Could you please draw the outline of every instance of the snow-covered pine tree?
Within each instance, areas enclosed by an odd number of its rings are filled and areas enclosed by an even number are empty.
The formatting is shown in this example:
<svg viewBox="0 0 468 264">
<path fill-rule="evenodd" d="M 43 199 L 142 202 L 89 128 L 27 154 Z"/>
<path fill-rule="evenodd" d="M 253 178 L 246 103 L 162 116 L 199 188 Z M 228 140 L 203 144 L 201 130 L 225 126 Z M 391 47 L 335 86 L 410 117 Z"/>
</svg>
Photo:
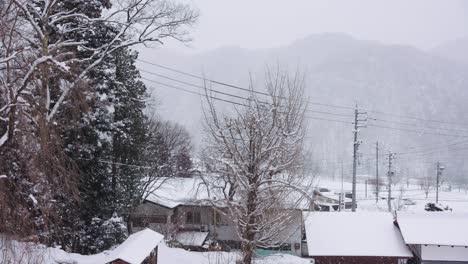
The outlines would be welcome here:
<svg viewBox="0 0 468 264">
<path fill-rule="evenodd" d="M 127 222 L 130 210 L 140 202 L 141 179 L 146 173 L 142 164 L 147 132 L 145 117 L 143 113 L 145 107 L 146 87 L 139 79 L 139 73 L 134 64 L 137 53 L 127 49 L 122 49 L 112 54 L 98 67 L 90 72 L 91 86 L 85 97 L 88 108 L 86 112 L 82 112 L 79 121 L 79 129 L 67 130 L 67 132 L 74 131 L 65 135 L 68 154 L 78 163 L 80 171 L 79 189 L 80 193 L 80 229 L 85 233 L 85 237 L 99 238 L 99 234 L 94 234 L 97 225 L 104 222 L 95 219 L 107 219 L 114 215 L 121 217 Z M 89 244 L 89 239 L 77 248 L 81 253 L 93 253 L 107 249 L 93 244 Z M 125 235 L 114 233 L 117 241 Z M 107 242 L 101 245 L 107 247 Z"/>
<path fill-rule="evenodd" d="M 128 222 L 131 210 L 138 205 L 141 198 L 142 180 L 148 172 L 147 167 L 143 165 L 145 159 L 143 150 L 148 142 L 148 131 L 146 119 L 144 112 L 146 105 L 147 94 L 145 85 L 139 79 L 140 75 L 135 66 L 135 60 L 138 54 L 127 49 L 123 49 L 116 53 L 115 61 L 116 69 L 116 79 L 111 83 L 114 87 L 113 91 L 114 105 L 113 121 L 112 126 L 112 147 L 113 151 L 112 156 L 112 188 L 114 205 L 113 210 L 121 215 Z"/>
</svg>

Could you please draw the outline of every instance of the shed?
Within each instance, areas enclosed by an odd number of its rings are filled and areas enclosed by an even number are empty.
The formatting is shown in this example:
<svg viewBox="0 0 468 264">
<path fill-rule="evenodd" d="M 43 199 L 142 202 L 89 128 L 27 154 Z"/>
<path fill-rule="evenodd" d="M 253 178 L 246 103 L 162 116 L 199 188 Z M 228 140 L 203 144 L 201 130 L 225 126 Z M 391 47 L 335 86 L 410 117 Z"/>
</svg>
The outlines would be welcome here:
<svg viewBox="0 0 468 264">
<path fill-rule="evenodd" d="M 342 212 L 338 213 L 322 212 L 313 212 L 305 215 L 304 222 L 306 235 L 307 249 L 307 257 L 313 258 L 317 264 L 348 263 L 406 263 L 406 260 L 414 256 L 404 242 L 398 229 L 393 223 L 393 217 L 391 213 L 373 212 Z"/>
<path fill-rule="evenodd" d="M 157 264 L 157 250 L 158 246 L 163 239 L 163 235 L 160 234 L 150 229 L 146 228 L 129 236 L 126 240 L 111 252 L 108 257 L 106 263 L 115 264 Z"/>
<path fill-rule="evenodd" d="M 419 212 L 417 213 L 400 213 L 397 217 L 397 223 L 401 231 L 405 243 L 409 245 L 414 254 L 420 258 L 423 263 L 468 263 L 468 213 L 442 212 Z"/>
</svg>

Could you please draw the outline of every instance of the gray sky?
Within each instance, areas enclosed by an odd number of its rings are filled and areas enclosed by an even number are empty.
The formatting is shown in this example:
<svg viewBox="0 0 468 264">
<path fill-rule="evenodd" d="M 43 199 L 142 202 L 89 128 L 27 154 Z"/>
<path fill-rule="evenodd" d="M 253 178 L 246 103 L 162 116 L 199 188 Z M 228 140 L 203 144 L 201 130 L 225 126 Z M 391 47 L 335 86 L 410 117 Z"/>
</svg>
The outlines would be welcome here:
<svg viewBox="0 0 468 264">
<path fill-rule="evenodd" d="M 458 0 L 350 0 L 343 1 L 333 0 L 222 0 L 184 0 L 199 8 L 201 14 L 199 22 L 193 33 L 194 40 L 190 49 L 175 43 L 168 43 L 167 48 L 188 53 L 204 51 L 224 46 L 239 46 L 245 48 L 269 48 L 289 44 L 295 40 L 314 33 L 333 32 L 340 32 L 347 33 L 361 39 L 375 40 L 391 44 L 406 44 L 425 49 L 430 49 L 444 42 L 468 35 L 468 1 Z"/>
</svg>

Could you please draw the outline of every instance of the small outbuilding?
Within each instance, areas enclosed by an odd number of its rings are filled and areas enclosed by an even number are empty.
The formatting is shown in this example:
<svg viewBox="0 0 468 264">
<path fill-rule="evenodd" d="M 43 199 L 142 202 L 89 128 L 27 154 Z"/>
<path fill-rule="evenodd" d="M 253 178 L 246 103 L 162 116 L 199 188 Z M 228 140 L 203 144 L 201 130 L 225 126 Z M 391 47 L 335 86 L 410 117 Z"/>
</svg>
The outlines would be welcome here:
<svg viewBox="0 0 468 264">
<path fill-rule="evenodd" d="M 111 264 L 157 264 L 157 254 L 158 246 L 163 239 L 163 235 L 160 234 L 150 229 L 146 228 L 147 229 L 142 230 L 131 235 L 121 244 L 110 253 L 106 262 L 106 263 Z"/>
<path fill-rule="evenodd" d="M 413 253 L 420 259 L 422 264 L 429 264 L 468 263 L 468 213 L 442 212 L 420 212 L 416 213 L 399 213 L 397 216 L 397 224 L 401 231 L 405 243 L 408 244 Z"/>
<path fill-rule="evenodd" d="M 309 213 L 305 213 L 304 220 L 307 253 L 305 251 L 305 257 L 311 258 L 313 263 L 322 264 L 365 264 L 369 263 L 392 264 L 400 264 L 405 263 L 414 256 L 404 242 L 402 237 L 398 229 L 394 224 L 392 214 L 380 212 L 343 212 L 339 213 L 321 212 L 313 212 Z"/>
</svg>

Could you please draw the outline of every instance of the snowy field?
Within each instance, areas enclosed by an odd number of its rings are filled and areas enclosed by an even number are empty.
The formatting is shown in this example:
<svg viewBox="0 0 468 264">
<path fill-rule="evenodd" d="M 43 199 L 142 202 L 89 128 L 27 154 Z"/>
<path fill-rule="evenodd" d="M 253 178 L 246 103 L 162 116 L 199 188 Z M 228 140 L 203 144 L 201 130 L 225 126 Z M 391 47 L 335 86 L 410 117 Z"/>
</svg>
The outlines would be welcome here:
<svg viewBox="0 0 468 264">
<path fill-rule="evenodd" d="M 430 202 L 435 204 L 436 196 L 436 192 L 434 188 L 430 188 L 427 199 L 425 192 L 419 185 L 402 183 L 394 186 L 392 186 L 392 203 L 393 208 L 398 210 L 396 211 L 409 211 L 411 212 L 424 211 L 425 205 Z M 388 192 L 385 186 L 380 186 L 379 198 L 386 198 L 384 199 L 379 199 L 378 203 L 376 203 L 373 185 L 367 185 L 367 198 L 366 195 L 366 183 L 358 182 L 356 186 L 357 198 L 357 211 L 387 211 L 388 209 L 387 202 Z M 457 212 L 468 212 L 468 194 L 466 189 L 453 188 L 450 192 L 447 186 L 443 185 L 439 190 L 439 204 L 446 206 Z M 323 188 L 327 188 L 333 191 L 339 192 L 341 189 L 341 181 L 333 181 L 330 179 L 325 179 L 321 178 L 316 180 L 317 187 Z M 343 184 L 343 190 L 346 192 L 351 191 L 352 187 L 351 182 L 344 181 Z M 413 204 L 408 201 L 405 203 L 404 199 L 410 200 Z"/>
</svg>

